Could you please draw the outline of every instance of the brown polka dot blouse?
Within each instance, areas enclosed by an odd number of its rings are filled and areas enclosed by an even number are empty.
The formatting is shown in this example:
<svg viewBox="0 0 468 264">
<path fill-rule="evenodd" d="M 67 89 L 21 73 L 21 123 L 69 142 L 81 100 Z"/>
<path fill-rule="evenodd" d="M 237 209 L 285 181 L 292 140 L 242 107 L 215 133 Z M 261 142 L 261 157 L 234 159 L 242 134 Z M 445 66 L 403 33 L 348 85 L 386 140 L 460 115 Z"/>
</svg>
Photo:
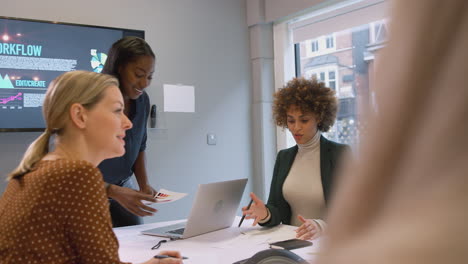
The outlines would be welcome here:
<svg viewBox="0 0 468 264">
<path fill-rule="evenodd" d="M 21 178 L 10 181 L 0 201 L 0 263 L 121 263 L 118 254 L 118 242 L 113 232 L 107 199 L 102 176 L 99 170 L 86 161 L 57 160 L 39 162 L 34 170 Z"/>
</svg>

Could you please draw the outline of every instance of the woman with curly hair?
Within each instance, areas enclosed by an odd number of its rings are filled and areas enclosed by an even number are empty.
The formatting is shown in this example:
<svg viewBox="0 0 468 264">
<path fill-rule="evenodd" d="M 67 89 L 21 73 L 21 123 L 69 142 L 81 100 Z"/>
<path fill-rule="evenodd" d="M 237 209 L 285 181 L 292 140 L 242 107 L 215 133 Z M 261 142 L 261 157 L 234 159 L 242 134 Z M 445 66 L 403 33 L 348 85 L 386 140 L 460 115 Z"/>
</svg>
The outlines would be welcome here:
<svg viewBox="0 0 468 264">
<path fill-rule="evenodd" d="M 322 136 L 321 133 L 328 131 L 335 121 L 337 110 L 337 100 L 334 91 L 315 79 L 295 78 L 274 94 L 273 116 L 277 125 L 284 128 L 288 128 L 294 137 L 297 145 L 279 152 L 276 159 L 268 202 L 266 206 L 254 193 L 250 193 L 253 201 L 249 209 L 243 207 L 243 213 L 247 219 L 254 219 L 254 226 L 258 223 L 263 226 L 275 226 L 281 223 L 298 226 L 296 237 L 302 239 L 312 239 L 318 237 L 325 229 L 326 225 L 323 220 L 324 210 L 329 200 L 334 180 L 335 169 L 342 153 L 346 150 L 348 146 L 331 141 Z"/>
</svg>

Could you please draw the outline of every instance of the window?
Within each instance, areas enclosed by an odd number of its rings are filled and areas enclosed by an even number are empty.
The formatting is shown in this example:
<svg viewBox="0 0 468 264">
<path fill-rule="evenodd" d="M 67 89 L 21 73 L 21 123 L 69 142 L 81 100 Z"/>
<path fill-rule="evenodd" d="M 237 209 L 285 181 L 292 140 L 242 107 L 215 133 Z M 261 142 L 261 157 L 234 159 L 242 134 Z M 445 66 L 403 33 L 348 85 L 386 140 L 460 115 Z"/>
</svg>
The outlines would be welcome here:
<svg viewBox="0 0 468 264">
<path fill-rule="evenodd" d="M 332 65 L 334 66 L 322 67 L 307 69 L 305 69 L 305 73 L 303 76 L 307 78 L 314 78 L 318 80 L 320 82 L 324 82 L 327 87 L 334 89 L 337 93 L 337 96 L 339 93 L 336 80 L 337 72 L 337 65 Z"/>
<path fill-rule="evenodd" d="M 326 39 L 326 47 L 327 49 L 331 49 L 334 48 L 334 40 L 333 36 L 327 36 Z"/>
<path fill-rule="evenodd" d="M 374 55 L 379 49 L 374 46 L 372 41 L 377 40 L 379 44 L 384 41 L 383 36 L 385 36 L 384 23 L 371 23 L 337 32 L 317 38 L 318 40 L 322 39 L 325 47 L 329 49 L 339 46 L 342 48 L 325 53 L 316 53 L 309 56 L 301 56 L 295 60 L 301 65 L 297 65 L 301 70 L 302 75 L 308 78 L 312 77 L 324 83 L 328 87 L 335 90 L 337 96 L 339 101 L 339 110 L 335 124 L 330 131 L 324 134 L 328 138 L 335 141 L 352 145 L 356 144 L 361 136 L 365 133 L 365 125 L 361 119 L 363 112 L 370 107 L 372 87 L 372 78 L 374 63 Z M 301 47 L 301 43 L 297 44 Z"/>
<path fill-rule="evenodd" d="M 319 49 L 318 42 L 316 39 L 315 41 L 311 41 L 311 48 L 312 52 L 318 52 Z"/>
<path fill-rule="evenodd" d="M 311 48 L 305 48 L 306 52 L 306 56 L 309 57 L 326 54 L 332 52 L 336 50 L 335 43 L 335 38 L 334 34 L 333 34 L 326 36 L 322 36 L 318 38 L 305 41 L 303 45 Z"/>
<path fill-rule="evenodd" d="M 329 71 L 328 74 L 328 87 L 329 87 L 335 90 L 336 92 L 336 77 L 335 79 L 336 72 L 334 71 Z"/>
<path fill-rule="evenodd" d="M 315 78 L 336 91 L 339 102 L 339 108 L 335 124 L 324 136 L 335 141 L 355 146 L 366 133 L 367 125 L 362 116 L 376 107 L 373 102 L 374 76 L 375 61 L 381 49 L 385 47 L 385 43 L 388 36 L 386 14 L 388 7 L 386 0 L 361 0 L 347 1 L 340 1 L 335 5 L 331 4 L 320 9 L 315 10 L 301 18 L 296 18 L 288 22 L 288 29 L 292 36 L 291 43 L 296 49 L 295 58 L 290 61 L 298 75 L 308 78 Z M 286 139 L 277 142 L 286 142 L 287 146 L 278 145 L 279 149 L 296 145 L 289 132 L 277 135 Z M 287 81 L 290 77 L 281 76 Z"/>
<path fill-rule="evenodd" d="M 371 44 L 382 43 L 386 41 L 388 36 L 387 29 L 387 24 L 386 20 L 383 20 L 371 23 L 370 24 L 370 42 Z"/>
</svg>

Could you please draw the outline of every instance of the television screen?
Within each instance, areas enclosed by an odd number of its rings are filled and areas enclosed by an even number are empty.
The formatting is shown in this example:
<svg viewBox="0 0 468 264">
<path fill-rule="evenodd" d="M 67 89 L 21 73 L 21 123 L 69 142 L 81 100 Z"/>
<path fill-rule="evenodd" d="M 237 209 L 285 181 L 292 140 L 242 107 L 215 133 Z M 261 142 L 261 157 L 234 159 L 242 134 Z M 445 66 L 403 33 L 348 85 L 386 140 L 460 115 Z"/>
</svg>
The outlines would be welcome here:
<svg viewBox="0 0 468 264">
<path fill-rule="evenodd" d="M 0 17 L 0 131 L 42 131 L 46 127 L 42 115 L 42 103 L 48 86 L 53 79 L 64 72 L 76 70 L 84 70 L 101 72 L 106 59 L 108 50 L 115 41 L 125 36 L 136 36 L 144 38 L 144 31 L 125 29 L 63 23 Z"/>
</svg>

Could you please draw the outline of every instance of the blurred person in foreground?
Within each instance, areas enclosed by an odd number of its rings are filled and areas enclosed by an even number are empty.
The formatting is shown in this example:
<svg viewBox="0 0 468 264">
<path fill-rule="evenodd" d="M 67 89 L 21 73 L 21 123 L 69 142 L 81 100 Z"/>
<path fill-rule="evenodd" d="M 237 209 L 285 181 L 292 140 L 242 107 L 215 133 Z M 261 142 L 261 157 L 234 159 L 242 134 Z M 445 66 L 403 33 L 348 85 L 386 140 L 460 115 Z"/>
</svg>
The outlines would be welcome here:
<svg viewBox="0 0 468 264">
<path fill-rule="evenodd" d="M 398 0 L 393 3 L 390 40 L 382 55 L 377 71 L 377 92 L 378 114 L 371 119 L 369 136 L 363 144 L 359 160 L 346 165 L 330 210 L 329 219 L 329 235 L 325 243 L 323 254 L 317 262 L 323 264 L 353 263 L 412 264 L 468 263 L 468 230 L 466 226 L 468 219 L 468 89 L 465 77 L 468 66 L 468 0 L 439 1 L 435 0 L 422 0 L 406 1 Z"/>
</svg>

